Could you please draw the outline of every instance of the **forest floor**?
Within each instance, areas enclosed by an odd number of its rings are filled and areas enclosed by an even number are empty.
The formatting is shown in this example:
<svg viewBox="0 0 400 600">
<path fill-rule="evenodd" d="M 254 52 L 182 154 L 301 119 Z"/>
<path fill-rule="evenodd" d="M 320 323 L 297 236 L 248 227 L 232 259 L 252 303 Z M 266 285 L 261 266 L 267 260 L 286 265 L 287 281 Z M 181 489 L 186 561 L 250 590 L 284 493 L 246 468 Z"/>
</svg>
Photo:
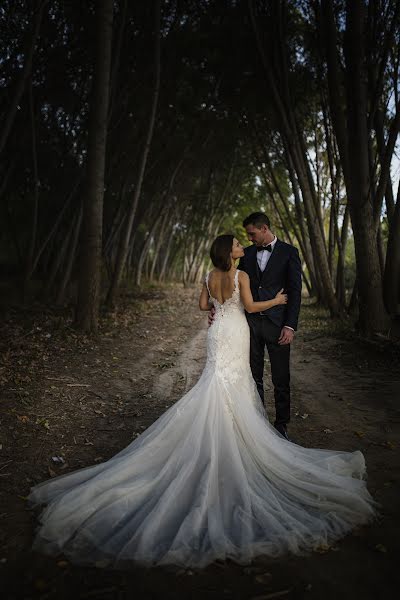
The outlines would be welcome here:
<svg viewBox="0 0 400 600">
<path fill-rule="evenodd" d="M 400 516 L 399 507 L 400 351 L 391 347 L 363 342 L 341 327 L 334 326 L 324 312 L 306 304 L 302 308 L 300 326 L 292 350 L 292 420 L 288 431 L 294 441 L 304 446 L 348 450 L 360 449 L 366 456 L 369 489 L 382 506 L 379 520 L 352 533 L 333 546 L 304 557 L 286 557 L 276 560 L 259 558 L 248 568 L 230 562 L 214 564 L 201 571 L 137 568 L 129 572 L 74 566 L 61 557 L 47 558 L 30 550 L 36 518 L 25 506 L 29 488 L 41 480 L 106 460 L 128 444 L 195 383 L 205 361 L 206 316 L 197 309 L 197 290 L 164 287 L 126 296 L 120 310 L 102 318 L 99 334 L 95 339 L 77 334 L 64 310 L 58 314 L 38 305 L 29 310 L 3 309 L 0 368 L 1 412 L 0 449 L 0 592 L 2 599 L 59 599 L 144 600 L 157 599 L 267 600 L 275 598 L 316 600 L 385 599 L 397 596 L 399 587 Z M 273 414 L 271 385 L 267 376 L 268 409 Z"/>
</svg>

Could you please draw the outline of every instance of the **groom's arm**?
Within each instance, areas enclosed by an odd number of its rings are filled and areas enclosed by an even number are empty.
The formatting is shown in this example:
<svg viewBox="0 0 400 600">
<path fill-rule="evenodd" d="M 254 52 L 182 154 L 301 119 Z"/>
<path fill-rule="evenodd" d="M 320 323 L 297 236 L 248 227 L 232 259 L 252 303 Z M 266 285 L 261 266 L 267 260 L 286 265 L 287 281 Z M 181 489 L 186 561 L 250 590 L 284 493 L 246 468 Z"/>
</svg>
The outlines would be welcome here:
<svg viewBox="0 0 400 600">
<path fill-rule="evenodd" d="M 300 309 L 301 299 L 302 279 L 301 262 L 297 248 L 292 247 L 288 263 L 287 282 L 285 291 L 288 295 L 288 302 L 286 308 L 286 316 L 284 325 L 294 330 L 297 330 L 298 318 Z"/>
</svg>

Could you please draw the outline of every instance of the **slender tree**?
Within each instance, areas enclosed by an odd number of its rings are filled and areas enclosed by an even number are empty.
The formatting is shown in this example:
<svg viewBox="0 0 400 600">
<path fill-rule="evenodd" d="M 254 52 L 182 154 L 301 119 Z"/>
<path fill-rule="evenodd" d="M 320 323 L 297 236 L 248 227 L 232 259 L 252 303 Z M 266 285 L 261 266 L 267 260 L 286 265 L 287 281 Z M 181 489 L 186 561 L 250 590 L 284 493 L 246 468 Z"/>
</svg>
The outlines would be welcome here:
<svg viewBox="0 0 400 600">
<path fill-rule="evenodd" d="M 83 221 L 80 252 L 78 300 L 76 316 L 77 325 L 86 332 L 96 332 L 98 327 L 101 273 L 103 204 L 104 194 L 104 181 L 109 94 L 113 20 L 113 0 L 96 0 L 96 51 L 90 114 L 86 184 L 83 205 Z"/>
<path fill-rule="evenodd" d="M 131 237 L 134 219 L 136 214 L 141 193 L 144 175 L 153 135 L 158 103 L 160 84 L 160 58 L 161 34 L 160 30 L 161 10 L 161 0 L 155 0 L 154 9 L 154 81 L 152 102 L 147 131 L 140 162 L 132 200 L 128 213 L 118 249 L 112 280 L 108 293 L 107 302 L 108 306 L 114 306 L 118 290 L 129 251 L 129 242 Z"/>
</svg>

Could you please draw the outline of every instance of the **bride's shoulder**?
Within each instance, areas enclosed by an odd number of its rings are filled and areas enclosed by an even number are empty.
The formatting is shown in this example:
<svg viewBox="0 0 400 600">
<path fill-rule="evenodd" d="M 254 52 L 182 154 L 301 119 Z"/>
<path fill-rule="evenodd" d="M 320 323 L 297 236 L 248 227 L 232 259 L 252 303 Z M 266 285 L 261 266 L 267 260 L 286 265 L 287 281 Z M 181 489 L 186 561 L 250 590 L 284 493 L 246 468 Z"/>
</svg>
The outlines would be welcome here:
<svg viewBox="0 0 400 600">
<path fill-rule="evenodd" d="M 244 283 L 249 281 L 249 277 L 247 273 L 244 271 L 238 269 L 238 277 L 239 283 Z"/>
<path fill-rule="evenodd" d="M 206 273 L 205 280 L 205 282 L 208 283 L 210 279 L 215 279 L 216 268 L 211 270 Z"/>
</svg>

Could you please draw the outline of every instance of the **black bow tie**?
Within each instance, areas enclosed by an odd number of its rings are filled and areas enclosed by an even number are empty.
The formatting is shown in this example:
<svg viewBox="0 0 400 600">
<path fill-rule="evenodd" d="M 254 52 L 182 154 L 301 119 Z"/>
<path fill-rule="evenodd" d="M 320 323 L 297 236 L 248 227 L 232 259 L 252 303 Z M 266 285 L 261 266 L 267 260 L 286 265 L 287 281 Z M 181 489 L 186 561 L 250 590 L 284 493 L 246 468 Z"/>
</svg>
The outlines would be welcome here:
<svg viewBox="0 0 400 600">
<path fill-rule="evenodd" d="M 266 250 L 269 252 L 272 252 L 272 247 L 270 243 L 269 245 L 263 246 L 257 246 L 257 252 L 260 252 Z"/>
</svg>

